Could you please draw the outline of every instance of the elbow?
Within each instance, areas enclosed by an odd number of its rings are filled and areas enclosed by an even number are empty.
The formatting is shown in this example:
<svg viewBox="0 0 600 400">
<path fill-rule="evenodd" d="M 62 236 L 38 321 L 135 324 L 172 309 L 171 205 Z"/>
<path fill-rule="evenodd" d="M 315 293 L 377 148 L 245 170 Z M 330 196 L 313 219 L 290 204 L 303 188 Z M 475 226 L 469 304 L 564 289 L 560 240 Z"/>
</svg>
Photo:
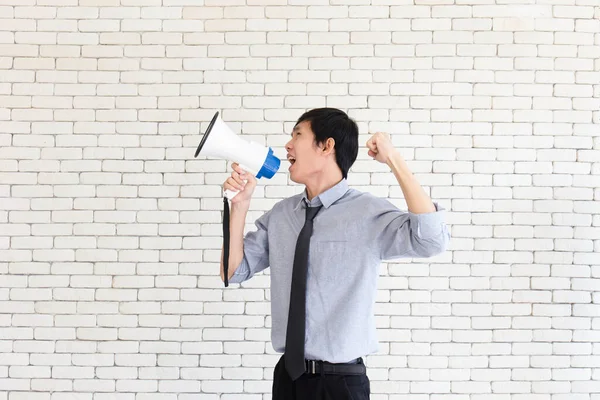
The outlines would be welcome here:
<svg viewBox="0 0 600 400">
<path fill-rule="evenodd" d="M 422 239 L 415 240 L 414 247 L 416 255 L 420 257 L 427 258 L 439 255 L 443 253 L 448 249 L 449 245 L 450 237 L 447 231 L 444 230 L 444 232 L 434 238 Z"/>
</svg>

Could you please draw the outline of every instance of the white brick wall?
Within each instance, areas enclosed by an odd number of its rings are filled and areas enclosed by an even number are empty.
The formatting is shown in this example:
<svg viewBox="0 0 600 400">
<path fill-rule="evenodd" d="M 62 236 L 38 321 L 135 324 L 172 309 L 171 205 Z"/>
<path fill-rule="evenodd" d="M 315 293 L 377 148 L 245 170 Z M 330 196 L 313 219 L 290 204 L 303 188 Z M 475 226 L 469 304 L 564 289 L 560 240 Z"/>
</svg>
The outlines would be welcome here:
<svg viewBox="0 0 600 400">
<path fill-rule="evenodd" d="M 596 0 L 501 1 L 497 0 L 167 0 L 0 0 L 0 400 L 250 400 L 269 399 L 272 371 L 277 358 L 270 345 L 268 276 L 258 276 L 241 287 L 224 290 L 219 279 L 221 184 L 229 173 L 225 161 L 193 159 L 200 133 L 217 109 L 232 128 L 250 139 L 273 146 L 280 157 L 294 120 L 307 108 L 326 106 L 343 108 L 360 123 L 362 143 L 373 130 L 389 131 L 425 188 L 447 209 L 453 237 L 450 250 L 435 259 L 382 264 L 376 312 L 382 351 L 367 358 L 373 400 L 600 400 L 600 3 Z M 350 176 L 351 185 L 404 205 L 400 188 L 385 167 L 371 161 L 363 148 Z M 300 190 L 283 174 L 259 184 L 246 227 L 281 198 Z"/>
</svg>

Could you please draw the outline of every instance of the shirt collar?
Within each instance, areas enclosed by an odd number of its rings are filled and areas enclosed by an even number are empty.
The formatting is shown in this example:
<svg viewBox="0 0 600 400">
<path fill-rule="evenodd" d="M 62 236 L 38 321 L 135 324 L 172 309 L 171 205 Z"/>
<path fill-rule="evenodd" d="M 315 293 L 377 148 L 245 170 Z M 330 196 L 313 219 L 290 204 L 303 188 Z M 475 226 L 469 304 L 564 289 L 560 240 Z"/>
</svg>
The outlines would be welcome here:
<svg viewBox="0 0 600 400">
<path fill-rule="evenodd" d="M 307 195 L 306 188 L 303 192 L 294 210 L 297 210 L 305 201 L 309 206 L 314 207 L 322 205 L 326 208 L 328 208 L 334 203 L 342 197 L 349 189 L 348 184 L 345 178 L 338 183 L 329 189 L 325 191 L 319 195 L 315 197 L 310 201 L 308 200 Z"/>
</svg>

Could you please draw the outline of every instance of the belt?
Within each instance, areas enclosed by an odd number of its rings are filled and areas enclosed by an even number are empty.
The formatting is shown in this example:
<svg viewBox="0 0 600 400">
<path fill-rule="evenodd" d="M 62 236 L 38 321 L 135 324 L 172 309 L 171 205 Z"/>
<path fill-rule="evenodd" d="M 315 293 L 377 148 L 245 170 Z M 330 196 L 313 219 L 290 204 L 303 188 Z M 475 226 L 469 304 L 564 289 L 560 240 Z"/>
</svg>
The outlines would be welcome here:
<svg viewBox="0 0 600 400">
<path fill-rule="evenodd" d="M 305 360 L 306 370 L 306 374 L 322 374 L 339 375 L 361 375 L 366 374 L 366 368 L 361 358 L 359 358 L 357 363 L 330 363 L 325 361 L 313 360 Z"/>
</svg>

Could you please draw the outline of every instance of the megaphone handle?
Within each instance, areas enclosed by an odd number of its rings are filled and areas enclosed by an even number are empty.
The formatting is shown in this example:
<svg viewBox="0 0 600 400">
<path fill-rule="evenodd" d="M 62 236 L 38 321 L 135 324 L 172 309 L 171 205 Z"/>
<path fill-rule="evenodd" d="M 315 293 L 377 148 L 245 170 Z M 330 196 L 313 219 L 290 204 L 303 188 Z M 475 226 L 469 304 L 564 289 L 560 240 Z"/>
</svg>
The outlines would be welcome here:
<svg viewBox="0 0 600 400">
<path fill-rule="evenodd" d="M 224 196 L 229 200 L 231 201 L 239 192 L 240 191 L 226 190 L 224 192 Z"/>
</svg>

